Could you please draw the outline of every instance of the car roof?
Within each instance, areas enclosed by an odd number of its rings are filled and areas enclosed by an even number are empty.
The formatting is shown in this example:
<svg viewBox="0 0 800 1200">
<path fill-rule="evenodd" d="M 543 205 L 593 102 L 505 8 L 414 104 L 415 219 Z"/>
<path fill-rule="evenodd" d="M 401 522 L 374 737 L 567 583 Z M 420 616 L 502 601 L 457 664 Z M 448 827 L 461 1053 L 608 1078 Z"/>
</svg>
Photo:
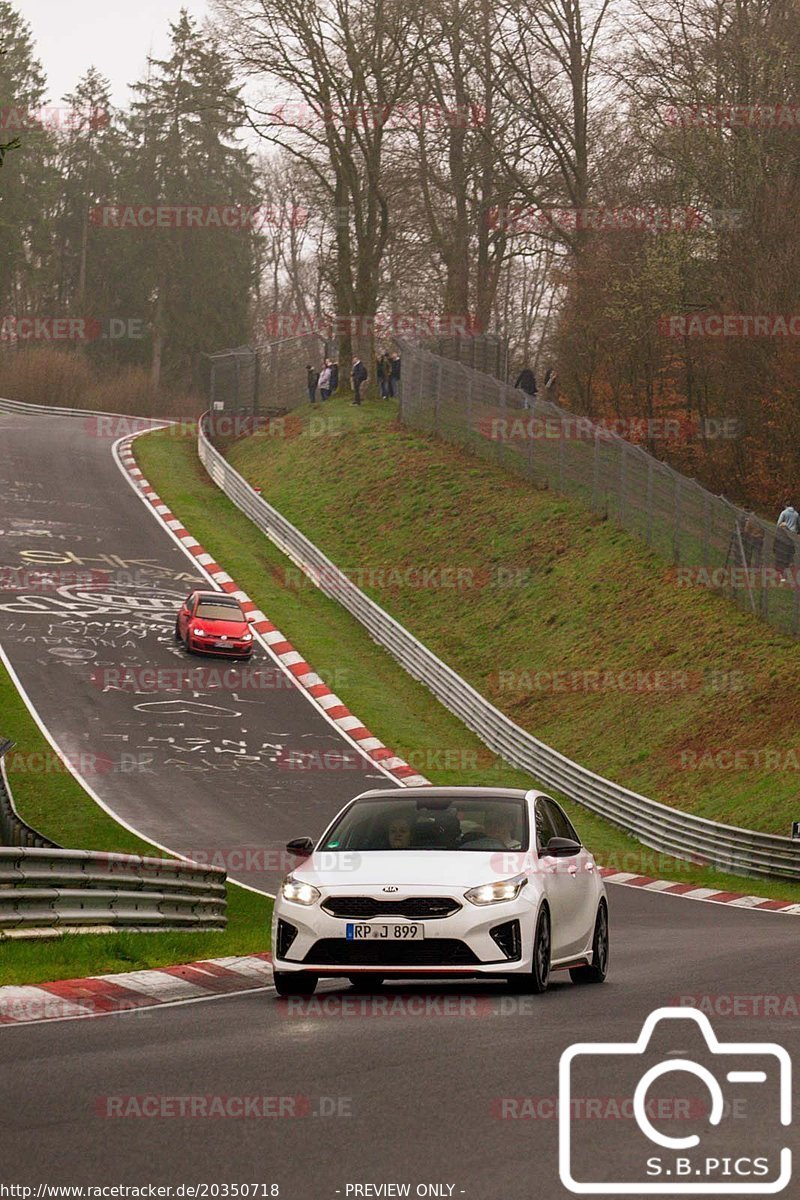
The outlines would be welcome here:
<svg viewBox="0 0 800 1200">
<path fill-rule="evenodd" d="M 225 593 L 195 589 L 192 594 L 200 599 L 206 599 L 215 601 L 225 603 L 231 606 L 241 607 L 239 600 Z"/>
<path fill-rule="evenodd" d="M 515 800 L 532 799 L 544 794 L 535 789 L 526 790 L 522 789 L 490 787 L 433 787 L 374 789 L 359 794 L 353 799 L 398 799 L 433 798 L 450 796 L 456 799 L 486 799 L 491 798 Z"/>
</svg>

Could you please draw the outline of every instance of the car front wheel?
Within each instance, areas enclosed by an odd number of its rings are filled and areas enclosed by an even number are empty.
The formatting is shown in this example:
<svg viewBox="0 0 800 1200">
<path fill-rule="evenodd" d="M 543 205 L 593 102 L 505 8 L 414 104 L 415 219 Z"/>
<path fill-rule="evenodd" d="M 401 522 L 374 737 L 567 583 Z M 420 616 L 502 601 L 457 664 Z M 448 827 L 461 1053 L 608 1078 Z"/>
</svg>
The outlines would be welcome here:
<svg viewBox="0 0 800 1200">
<path fill-rule="evenodd" d="M 314 993 L 318 980 L 318 976 L 307 972 L 285 972 L 275 971 L 273 976 L 275 989 L 278 995 L 282 997 L 293 996 L 309 996 Z"/>
<path fill-rule="evenodd" d="M 548 908 L 542 908 L 537 920 L 532 957 L 531 970 L 525 974 L 510 976 L 509 981 L 514 990 L 535 994 L 543 994 L 549 986 L 552 944 L 550 915 Z"/>
<path fill-rule="evenodd" d="M 604 982 L 607 976 L 609 957 L 609 929 L 608 914 L 606 904 L 602 901 L 598 910 L 595 926 L 592 948 L 592 965 L 573 968 L 569 972 L 572 981 L 577 984 L 592 984 Z"/>
</svg>

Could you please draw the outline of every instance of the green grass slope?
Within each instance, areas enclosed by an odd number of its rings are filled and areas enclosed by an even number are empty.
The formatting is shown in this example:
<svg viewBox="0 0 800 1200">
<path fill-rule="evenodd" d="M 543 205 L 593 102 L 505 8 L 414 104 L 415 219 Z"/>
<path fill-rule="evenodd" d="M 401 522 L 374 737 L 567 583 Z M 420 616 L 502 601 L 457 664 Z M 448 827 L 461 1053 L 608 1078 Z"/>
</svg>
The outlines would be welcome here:
<svg viewBox="0 0 800 1200">
<path fill-rule="evenodd" d="M 799 646 L 707 590 L 677 586 L 669 567 L 620 530 L 579 505 L 397 424 L 393 406 L 376 400 L 357 410 L 336 400 L 285 438 L 262 433 L 229 447 L 230 460 L 277 507 L 388 610 L 517 722 L 551 745 L 594 770 L 664 802 L 721 821 L 786 834 L 799 815 L 800 727 L 798 720 Z M 624 672 L 644 673 L 635 685 Z"/>
</svg>

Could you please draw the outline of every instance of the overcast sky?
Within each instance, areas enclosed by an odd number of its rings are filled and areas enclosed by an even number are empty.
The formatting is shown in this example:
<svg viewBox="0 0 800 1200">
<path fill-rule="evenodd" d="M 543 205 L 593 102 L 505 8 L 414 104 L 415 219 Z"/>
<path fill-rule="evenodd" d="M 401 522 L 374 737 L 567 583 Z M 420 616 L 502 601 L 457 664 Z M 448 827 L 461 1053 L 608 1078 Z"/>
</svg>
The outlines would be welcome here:
<svg viewBox="0 0 800 1200">
<path fill-rule="evenodd" d="M 66 92 L 71 91 L 88 66 L 93 65 L 111 80 L 113 104 L 125 107 L 129 101 L 128 85 L 142 75 L 148 53 L 163 57 L 166 48 L 168 23 L 175 20 L 183 6 L 192 16 L 202 19 L 209 11 L 207 0 L 11 0 L 32 28 L 37 55 L 46 73 L 50 103 L 57 103 Z"/>
</svg>

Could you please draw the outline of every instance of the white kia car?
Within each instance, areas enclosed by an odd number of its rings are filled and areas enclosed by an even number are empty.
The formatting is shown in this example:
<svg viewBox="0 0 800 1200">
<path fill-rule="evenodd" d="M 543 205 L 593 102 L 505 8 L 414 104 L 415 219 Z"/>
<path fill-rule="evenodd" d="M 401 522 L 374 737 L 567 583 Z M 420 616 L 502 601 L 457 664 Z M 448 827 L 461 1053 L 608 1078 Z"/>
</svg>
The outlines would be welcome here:
<svg viewBox="0 0 800 1200">
<path fill-rule="evenodd" d="M 282 882 L 273 911 L 274 982 L 279 996 L 312 994 L 320 977 L 347 977 L 356 988 L 370 990 L 387 978 L 497 976 L 534 993 L 546 990 L 552 970 L 568 970 L 574 983 L 604 982 L 610 957 L 607 897 L 598 867 L 558 803 L 538 792 L 511 789 L 425 787 L 369 791 L 354 798 L 334 819 L 316 846 L 309 837 L 290 842 L 286 848 L 299 859 L 297 868 Z"/>
</svg>

